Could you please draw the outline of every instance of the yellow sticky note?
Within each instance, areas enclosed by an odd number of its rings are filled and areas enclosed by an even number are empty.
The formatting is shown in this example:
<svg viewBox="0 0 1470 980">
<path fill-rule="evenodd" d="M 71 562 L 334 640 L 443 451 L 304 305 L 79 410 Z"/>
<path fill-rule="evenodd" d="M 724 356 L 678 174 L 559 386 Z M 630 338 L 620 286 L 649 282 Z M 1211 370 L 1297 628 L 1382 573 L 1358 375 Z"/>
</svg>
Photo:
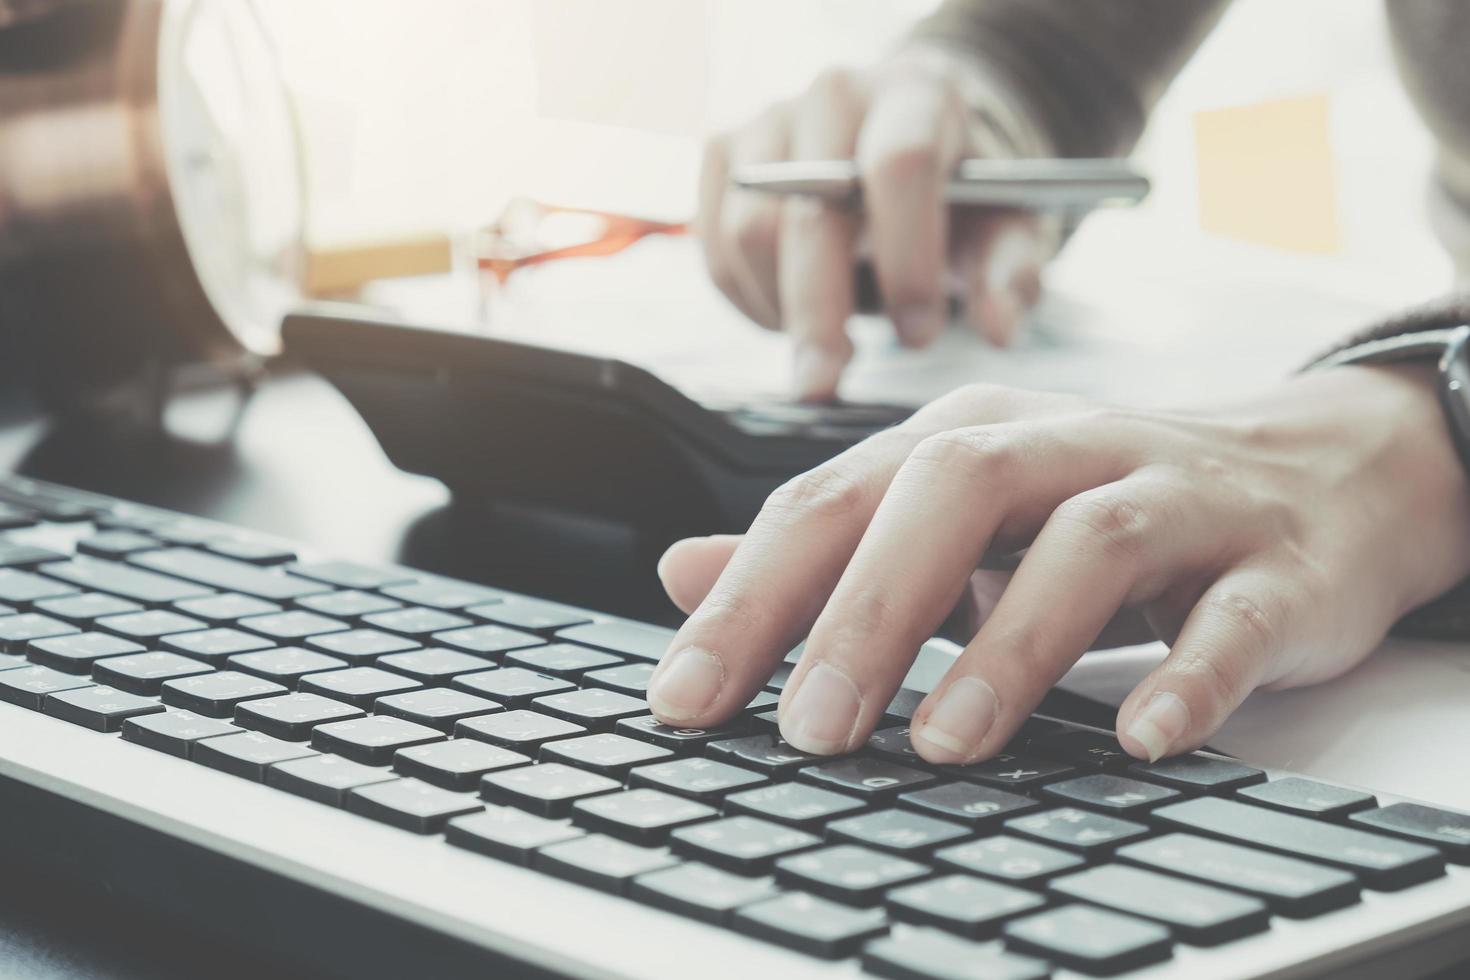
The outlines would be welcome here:
<svg viewBox="0 0 1470 980">
<path fill-rule="evenodd" d="M 1337 207 L 1337 189 L 1329 126 L 1329 100 L 1326 94 L 1317 94 L 1197 112 L 1194 117 L 1200 223 L 1207 233 L 1295 252 L 1326 254 L 1340 252 L 1341 238 Z"/>
</svg>

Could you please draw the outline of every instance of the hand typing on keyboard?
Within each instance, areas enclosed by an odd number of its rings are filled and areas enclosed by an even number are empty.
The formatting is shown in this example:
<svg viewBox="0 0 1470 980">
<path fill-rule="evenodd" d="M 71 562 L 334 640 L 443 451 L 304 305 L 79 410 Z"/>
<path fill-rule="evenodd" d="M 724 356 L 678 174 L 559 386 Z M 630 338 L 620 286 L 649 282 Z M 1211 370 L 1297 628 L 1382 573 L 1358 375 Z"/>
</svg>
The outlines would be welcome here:
<svg viewBox="0 0 1470 980">
<path fill-rule="evenodd" d="M 1118 738 L 1131 755 L 1152 760 L 1200 746 L 1254 688 L 1317 682 L 1344 671 L 1368 654 L 1400 617 L 1444 592 L 1470 572 L 1470 498 L 1426 371 L 1347 368 L 1296 378 L 1264 396 L 1223 409 L 1171 413 L 1104 408 L 1068 397 L 977 386 L 955 392 L 776 491 L 746 534 L 684 540 L 670 548 L 659 568 L 669 594 L 690 615 L 652 679 L 648 700 L 659 718 L 683 725 L 715 725 L 739 712 L 796 642 L 810 637 L 778 705 L 781 734 L 797 749 L 825 755 L 859 748 L 877 723 L 921 644 L 973 588 L 982 555 L 1025 552 L 967 648 L 913 718 L 913 745 L 931 763 L 971 763 L 999 753 L 1040 700 L 1122 609 L 1138 609 L 1172 649 L 1167 659 L 1130 694 L 1117 715 Z"/>
</svg>

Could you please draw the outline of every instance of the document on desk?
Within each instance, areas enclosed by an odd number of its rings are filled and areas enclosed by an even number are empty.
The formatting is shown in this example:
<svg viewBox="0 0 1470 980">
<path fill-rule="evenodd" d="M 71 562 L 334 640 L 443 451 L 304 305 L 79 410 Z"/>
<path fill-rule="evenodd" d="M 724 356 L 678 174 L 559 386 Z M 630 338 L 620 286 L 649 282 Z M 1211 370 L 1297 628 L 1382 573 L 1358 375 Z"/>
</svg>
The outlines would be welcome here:
<svg viewBox="0 0 1470 980">
<path fill-rule="evenodd" d="M 1363 664 L 1339 678 L 1316 686 L 1253 693 L 1210 742 L 1211 747 L 1246 761 L 1470 811 L 1470 770 L 1462 756 L 1470 741 L 1470 644 L 1390 639 Z M 1166 654 L 1162 643 L 1087 654 L 1059 684 L 1066 689 L 1117 706 L 1133 687 Z"/>
</svg>

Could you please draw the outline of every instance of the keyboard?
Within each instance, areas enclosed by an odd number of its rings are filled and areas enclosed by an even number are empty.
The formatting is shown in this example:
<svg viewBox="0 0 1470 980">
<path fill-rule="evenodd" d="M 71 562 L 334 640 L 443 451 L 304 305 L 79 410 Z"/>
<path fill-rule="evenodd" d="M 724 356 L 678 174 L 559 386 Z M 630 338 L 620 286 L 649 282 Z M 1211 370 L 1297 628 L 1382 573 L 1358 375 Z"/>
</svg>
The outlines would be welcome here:
<svg viewBox="0 0 1470 980">
<path fill-rule="evenodd" d="M 997 758 L 969 767 L 928 766 L 910 748 L 907 721 L 947 656 L 931 644 L 863 751 L 841 757 L 808 756 L 779 740 L 774 708 L 790 662 L 730 725 L 712 730 L 665 727 L 650 715 L 642 695 L 671 631 L 563 604 L 414 571 L 336 560 L 249 531 L 14 477 L 0 482 L 0 849 L 104 878 L 112 890 L 285 949 L 330 975 L 491 975 L 485 964 L 568 976 L 1006 978 L 1103 976 L 1176 977 L 1425 974 L 1470 957 L 1470 816 L 1200 752 L 1146 765 L 1126 756 L 1109 733 L 1038 715 Z"/>
</svg>

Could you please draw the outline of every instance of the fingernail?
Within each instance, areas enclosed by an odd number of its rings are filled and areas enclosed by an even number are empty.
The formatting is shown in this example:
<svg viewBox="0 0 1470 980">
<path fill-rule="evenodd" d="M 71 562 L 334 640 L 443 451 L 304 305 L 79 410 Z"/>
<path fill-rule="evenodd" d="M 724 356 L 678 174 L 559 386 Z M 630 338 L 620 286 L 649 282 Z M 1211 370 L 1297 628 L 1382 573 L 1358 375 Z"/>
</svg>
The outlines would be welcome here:
<svg viewBox="0 0 1470 980">
<path fill-rule="evenodd" d="M 911 741 L 925 742 L 948 758 L 929 758 L 933 761 L 966 762 L 974 755 L 995 721 L 998 711 L 998 699 L 990 685 L 979 678 L 963 677 L 951 682 L 924 723 L 911 733 Z"/>
<path fill-rule="evenodd" d="M 945 319 L 939 306 L 931 303 L 924 303 L 898 308 L 893 315 L 896 331 L 902 343 L 910 346 L 920 346 L 928 344 L 938 337 L 945 327 Z"/>
<path fill-rule="evenodd" d="M 654 713 L 661 717 L 676 720 L 694 717 L 709 707 L 718 699 L 724 679 L 724 668 L 720 659 L 709 651 L 690 646 L 675 653 L 651 684 L 648 693 L 648 701 Z"/>
<path fill-rule="evenodd" d="M 1187 705 L 1176 695 L 1165 691 L 1154 695 L 1134 719 L 1123 734 L 1124 749 L 1134 756 L 1144 755 L 1151 763 L 1162 757 L 1189 731 L 1190 715 Z M 1127 744 L 1130 740 L 1137 744 L 1131 745 Z"/>
<path fill-rule="evenodd" d="M 797 397 L 806 400 L 827 400 L 835 397 L 839 380 L 846 363 L 843 359 L 824 349 L 813 345 L 805 344 L 797 346 L 795 354 L 793 375 Z"/>
<path fill-rule="evenodd" d="M 844 672 L 828 664 L 817 664 L 806 673 L 789 707 L 782 712 L 781 731 L 786 741 L 803 751 L 821 754 L 832 754 L 846 750 L 862 705 L 862 698 L 853 682 Z"/>
</svg>

